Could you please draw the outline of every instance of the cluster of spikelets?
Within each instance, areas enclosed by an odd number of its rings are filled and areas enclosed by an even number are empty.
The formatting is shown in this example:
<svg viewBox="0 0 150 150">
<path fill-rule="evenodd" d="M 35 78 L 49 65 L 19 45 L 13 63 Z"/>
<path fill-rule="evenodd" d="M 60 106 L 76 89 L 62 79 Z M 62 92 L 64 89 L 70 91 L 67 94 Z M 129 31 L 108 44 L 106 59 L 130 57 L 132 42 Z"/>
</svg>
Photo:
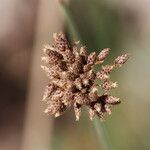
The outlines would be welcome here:
<svg viewBox="0 0 150 150">
<path fill-rule="evenodd" d="M 103 64 L 104 60 L 109 53 L 110 49 L 108 48 L 102 50 L 98 55 L 94 52 L 87 54 L 87 48 L 84 46 L 80 46 L 78 42 L 75 42 L 72 46 L 64 34 L 60 33 L 59 34 L 55 33 L 53 36 L 54 40 L 54 44 L 49 44 L 45 46 L 44 51 L 45 56 L 41 58 L 46 65 L 41 67 L 46 73 L 49 79 L 49 83 L 46 88 L 44 93 L 43 100 L 47 105 L 45 112 L 46 113 L 53 115 L 57 117 L 64 113 L 69 107 L 73 106 L 76 118 L 78 121 L 81 114 L 81 108 L 86 105 L 89 109 L 89 114 L 91 121 L 96 114 L 103 121 L 105 113 L 111 114 L 111 109 L 109 108 L 113 105 L 119 104 L 120 102 L 119 98 L 114 97 L 110 95 L 110 90 L 117 87 L 117 83 L 110 81 L 110 74 L 114 68 L 120 67 L 126 62 L 128 58 L 127 54 L 122 55 L 117 57 L 112 65 L 107 65 L 101 66 L 101 70 L 97 72 L 94 71 L 94 66 L 98 64 Z M 104 92 L 98 95 L 98 90 L 100 87 Z M 95 80 L 100 80 L 102 83 L 96 83 Z"/>
</svg>

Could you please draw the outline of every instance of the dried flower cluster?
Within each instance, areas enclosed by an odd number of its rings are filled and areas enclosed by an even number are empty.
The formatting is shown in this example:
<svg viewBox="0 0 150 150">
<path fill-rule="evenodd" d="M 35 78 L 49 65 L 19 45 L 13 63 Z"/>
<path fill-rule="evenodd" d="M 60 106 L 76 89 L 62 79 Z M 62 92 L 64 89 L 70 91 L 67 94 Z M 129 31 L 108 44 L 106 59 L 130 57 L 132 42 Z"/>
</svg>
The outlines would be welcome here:
<svg viewBox="0 0 150 150">
<path fill-rule="evenodd" d="M 96 114 L 102 121 L 106 113 L 111 114 L 111 109 L 109 108 L 113 105 L 119 104 L 120 102 L 119 98 L 114 97 L 110 95 L 110 90 L 117 87 L 117 83 L 110 81 L 110 74 L 114 68 L 122 66 L 128 59 L 128 55 L 126 54 L 120 56 L 115 59 L 113 65 L 106 65 L 102 66 L 100 71 L 95 72 L 93 67 L 97 64 L 102 64 L 109 53 L 110 49 L 108 48 L 102 50 L 98 55 L 94 52 L 87 54 L 87 48 L 84 46 L 79 46 L 79 43 L 77 42 L 73 45 L 70 44 L 64 34 L 60 33 L 59 34 L 55 33 L 53 36 L 54 40 L 54 44 L 49 44 L 45 46 L 44 51 L 45 56 L 41 58 L 43 62 L 44 61 L 46 65 L 41 67 L 46 73 L 49 79 L 49 83 L 46 88 L 44 93 L 43 100 L 48 105 L 45 111 L 47 113 L 53 115 L 57 117 L 64 113 L 70 106 L 73 106 L 76 118 L 78 121 L 81 113 L 81 108 L 86 105 L 89 109 L 89 114 L 91 121 Z M 102 88 L 103 93 L 99 95 L 98 92 L 98 88 Z M 96 78 L 102 82 L 99 84 L 95 82 Z"/>
</svg>

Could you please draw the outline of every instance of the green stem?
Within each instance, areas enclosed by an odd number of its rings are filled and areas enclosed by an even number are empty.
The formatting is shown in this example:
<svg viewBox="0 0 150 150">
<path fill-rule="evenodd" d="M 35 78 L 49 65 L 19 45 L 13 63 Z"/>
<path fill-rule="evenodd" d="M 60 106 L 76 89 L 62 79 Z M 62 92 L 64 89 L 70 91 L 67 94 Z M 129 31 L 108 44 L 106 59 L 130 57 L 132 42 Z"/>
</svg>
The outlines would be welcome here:
<svg viewBox="0 0 150 150">
<path fill-rule="evenodd" d="M 99 142 L 100 143 L 102 144 L 100 145 L 103 150 L 113 150 L 112 143 L 111 145 L 111 141 L 107 132 L 107 131 L 106 127 L 104 123 L 100 123 L 102 122 L 98 119 L 100 118 L 95 118 L 94 121 L 94 125 L 95 131 L 97 135 Z"/>
<path fill-rule="evenodd" d="M 102 123 L 100 121 L 97 117 L 94 121 L 94 127 L 100 144 L 101 142 L 102 144 L 102 146 L 100 145 L 101 146 L 103 150 L 113 150 L 112 147 L 111 142 L 108 137 L 109 137 L 107 133 L 107 131 L 105 125 Z M 76 26 L 76 23 L 74 21 L 73 16 L 72 16 L 70 11 L 68 7 L 65 3 L 62 3 L 61 7 L 64 14 L 66 20 L 69 26 L 70 30 L 75 38 L 76 39 L 82 40 L 81 39 L 81 37 L 79 33 L 77 32 L 78 30 Z"/>
<path fill-rule="evenodd" d="M 71 31 L 73 36 L 76 40 L 78 39 L 82 40 L 79 38 L 81 38 L 80 34 L 77 32 L 78 30 L 74 21 L 73 16 L 72 16 L 70 11 L 66 3 L 64 2 L 63 1 L 62 5 L 60 5 L 65 18 L 69 27 L 70 31 Z"/>
</svg>

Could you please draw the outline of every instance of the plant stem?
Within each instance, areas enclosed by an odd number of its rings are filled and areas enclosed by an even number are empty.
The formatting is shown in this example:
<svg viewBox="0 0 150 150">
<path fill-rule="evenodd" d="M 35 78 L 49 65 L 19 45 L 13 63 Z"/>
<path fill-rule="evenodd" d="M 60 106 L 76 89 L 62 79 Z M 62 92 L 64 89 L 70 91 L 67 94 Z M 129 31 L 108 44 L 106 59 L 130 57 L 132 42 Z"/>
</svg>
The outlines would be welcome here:
<svg viewBox="0 0 150 150">
<path fill-rule="evenodd" d="M 79 39 L 81 40 L 81 37 L 79 33 L 77 32 L 78 30 L 74 21 L 73 16 L 72 16 L 70 11 L 66 3 L 64 2 L 62 2 L 62 5 L 60 5 L 65 18 L 69 27 L 70 31 L 71 31 L 73 36 L 76 40 Z"/>
<path fill-rule="evenodd" d="M 101 146 L 103 150 L 113 150 L 111 142 L 107 133 L 107 130 L 104 124 L 100 122 L 101 121 L 97 118 L 95 118 L 94 123 L 94 127 L 100 144 L 101 142 L 102 144 L 102 146 L 100 145 Z M 61 6 L 62 9 L 67 22 L 69 26 L 70 30 L 75 38 L 76 39 L 82 40 L 81 39 L 81 37 L 79 33 L 75 22 L 68 7 L 65 3 L 64 1 Z"/>
<path fill-rule="evenodd" d="M 95 118 L 94 121 L 94 127 L 100 144 L 101 142 L 102 144 L 102 146 L 101 146 L 103 150 L 113 150 L 113 148 L 111 142 L 111 141 L 107 132 L 107 130 L 105 124 L 100 122 L 99 118 Z"/>
</svg>

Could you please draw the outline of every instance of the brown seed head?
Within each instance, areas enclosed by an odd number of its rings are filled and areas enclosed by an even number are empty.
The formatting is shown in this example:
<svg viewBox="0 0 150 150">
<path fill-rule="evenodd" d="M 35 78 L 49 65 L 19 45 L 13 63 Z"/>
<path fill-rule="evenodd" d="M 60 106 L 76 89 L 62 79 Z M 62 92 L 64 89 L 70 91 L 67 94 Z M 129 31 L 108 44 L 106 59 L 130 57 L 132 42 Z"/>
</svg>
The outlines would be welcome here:
<svg viewBox="0 0 150 150">
<path fill-rule="evenodd" d="M 47 104 L 47 109 L 46 107 L 45 113 L 52 115 L 55 117 L 62 115 L 69 107 L 73 106 L 76 118 L 76 120 L 79 120 L 81 114 L 81 110 L 83 106 L 89 107 L 89 114 L 91 121 L 96 114 L 101 120 L 104 120 L 105 114 L 111 114 L 111 106 L 121 103 L 119 99 L 110 95 L 110 90 L 117 87 L 116 82 L 112 82 L 108 79 L 110 79 L 110 75 L 113 69 L 117 67 L 120 67 L 127 61 L 128 57 L 127 53 L 116 58 L 113 65 L 109 65 L 101 66 L 101 70 L 95 73 L 94 66 L 97 64 L 101 64 L 107 56 L 110 50 L 109 48 L 103 49 L 97 56 L 95 52 L 93 52 L 88 55 L 86 46 L 79 47 L 79 42 L 72 44 L 69 42 L 64 34 L 60 33 L 59 34 L 55 33 L 53 36 L 55 42 L 51 45 L 49 44 L 45 46 L 44 51 L 45 56 L 41 58 L 45 65 L 41 67 L 46 73 L 49 79 L 49 83 L 45 90 L 43 97 L 43 101 Z M 100 82 L 96 83 L 96 80 L 100 80 Z M 103 89 L 100 94 L 99 89 Z"/>
</svg>

